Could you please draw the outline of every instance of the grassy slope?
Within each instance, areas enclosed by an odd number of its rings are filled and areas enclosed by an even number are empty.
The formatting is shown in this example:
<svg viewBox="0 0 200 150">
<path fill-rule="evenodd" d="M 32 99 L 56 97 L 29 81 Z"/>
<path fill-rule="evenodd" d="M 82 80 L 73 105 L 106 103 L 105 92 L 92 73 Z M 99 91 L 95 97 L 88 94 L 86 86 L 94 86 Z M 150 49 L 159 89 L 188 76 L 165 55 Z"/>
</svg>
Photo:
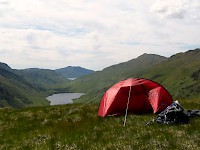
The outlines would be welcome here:
<svg viewBox="0 0 200 150">
<path fill-rule="evenodd" d="M 83 107 L 78 104 L 72 104 L 74 105 L 51 106 L 40 108 L 28 108 L 19 110 L 5 109 L 0 109 L 0 149 L 89 149 L 93 150 L 98 149 L 169 149 L 193 149 L 197 150 L 200 149 L 200 130 L 199 126 L 200 122 L 200 118 L 197 117 L 191 118 L 189 124 L 169 125 L 154 124 L 147 126 L 143 126 L 143 125 L 157 116 L 153 114 L 134 115 L 129 113 L 126 127 L 123 127 L 124 116 L 116 117 L 110 117 L 102 118 L 97 116 L 97 112 L 98 106 L 95 104 L 89 104 Z M 200 99 L 194 99 L 190 101 L 181 101 L 182 106 L 186 109 L 199 109 Z M 79 109 L 69 115 L 68 113 L 78 107 Z"/>
<path fill-rule="evenodd" d="M 155 65 L 167 59 L 164 57 L 152 54 L 143 54 L 137 58 L 124 63 L 118 64 L 104 69 L 104 70 L 96 72 L 90 75 L 82 77 L 70 83 L 72 84 L 63 85 L 68 87 L 73 91 L 87 93 L 88 95 L 82 97 L 80 101 L 86 101 L 92 97 L 96 97 L 95 96 L 100 94 L 107 89 L 112 85 L 117 82 L 123 79 L 125 79 L 133 76 L 138 77 L 139 77 L 142 71 Z"/>
<path fill-rule="evenodd" d="M 72 89 L 76 90 L 76 89 L 80 90 L 78 91 L 87 92 L 91 90 L 99 90 L 103 88 L 111 86 L 113 84 L 118 81 L 129 77 L 134 74 L 135 76 L 139 76 L 142 71 L 155 65 L 167 59 L 164 57 L 152 54 L 143 54 L 137 58 L 124 63 L 122 63 L 108 67 L 101 71 L 99 71 L 87 76 L 85 76 L 74 81 L 72 83 L 70 86 L 72 86 Z M 84 84 L 84 85 L 82 84 L 83 82 Z"/>
<path fill-rule="evenodd" d="M 146 71 L 143 73 L 143 77 L 151 79 L 158 82 L 166 87 L 171 94 L 176 98 L 186 98 L 184 99 L 195 97 L 200 97 L 200 49 L 198 49 L 194 51 L 189 51 L 184 53 L 180 53 L 173 56 L 168 59 L 168 60 L 161 63 L 155 66 L 151 69 Z"/>
<path fill-rule="evenodd" d="M 49 105 L 49 102 L 44 98 L 51 94 L 57 92 L 62 92 L 62 91 L 66 92 L 68 89 L 65 88 L 61 89 L 56 85 L 58 85 L 64 82 L 64 83 L 69 81 L 69 80 L 62 76 L 56 73 L 55 71 L 46 69 L 36 69 L 14 70 L 12 69 L 7 65 L 1 62 L 0 67 L 0 107 L 10 106 L 11 107 L 16 108 L 20 108 L 30 106 L 38 106 Z"/>
<path fill-rule="evenodd" d="M 0 69 L 0 105 L 3 106 L 10 106 L 16 108 L 20 108 L 26 106 L 32 106 L 47 105 L 48 103 L 49 102 L 44 99 L 43 100 L 41 93 L 25 80 L 16 74 L 11 71 L 13 70 L 8 70 Z"/>
<path fill-rule="evenodd" d="M 60 84 L 64 82 L 69 82 L 69 80 L 64 77 L 65 76 L 60 75 L 55 71 L 47 69 L 43 69 L 31 68 L 33 69 L 16 70 L 17 74 L 18 74 L 31 84 L 38 88 L 38 89 L 43 90 L 49 89 L 52 86 L 56 86 L 54 85 Z"/>
<path fill-rule="evenodd" d="M 132 77 L 140 77 L 150 79 L 159 83 L 165 87 L 170 93 L 174 99 L 178 99 L 182 98 L 187 99 L 200 97 L 200 67 L 199 69 L 200 63 L 200 49 L 195 49 L 197 50 L 192 50 L 184 53 L 180 53 L 173 56 L 167 59 L 154 55 L 149 55 L 145 54 L 139 57 L 128 62 L 112 66 L 103 70 L 104 71 L 94 73 L 94 74 L 78 79 L 72 82 L 70 86 L 71 86 L 72 90 L 80 91 L 82 92 L 89 91 L 88 95 L 84 96 L 76 102 L 87 101 L 109 88 L 112 85 L 120 80 Z"/>
<path fill-rule="evenodd" d="M 57 69 L 55 71 L 60 74 L 67 78 L 77 78 L 81 76 L 93 73 L 94 71 L 80 67 L 76 66 L 68 66 L 68 67 Z"/>
</svg>

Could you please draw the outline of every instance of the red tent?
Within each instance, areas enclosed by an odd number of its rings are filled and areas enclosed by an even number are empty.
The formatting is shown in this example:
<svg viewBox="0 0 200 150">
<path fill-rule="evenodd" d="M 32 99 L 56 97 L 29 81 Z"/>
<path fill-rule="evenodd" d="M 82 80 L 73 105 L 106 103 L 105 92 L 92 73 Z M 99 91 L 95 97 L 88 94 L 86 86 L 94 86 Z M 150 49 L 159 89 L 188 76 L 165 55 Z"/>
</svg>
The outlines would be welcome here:
<svg viewBox="0 0 200 150">
<path fill-rule="evenodd" d="M 98 115 L 104 117 L 110 115 L 115 115 L 124 114 L 128 112 L 138 113 L 142 113 L 151 112 L 158 113 L 162 111 L 168 106 L 172 103 L 172 99 L 170 95 L 166 90 L 165 88 L 158 84 L 152 81 L 146 79 L 138 78 L 129 78 L 131 79 L 124 80 L 117 83 L 108 89 L 102 98 L 99 106 Z"/>
</svg>

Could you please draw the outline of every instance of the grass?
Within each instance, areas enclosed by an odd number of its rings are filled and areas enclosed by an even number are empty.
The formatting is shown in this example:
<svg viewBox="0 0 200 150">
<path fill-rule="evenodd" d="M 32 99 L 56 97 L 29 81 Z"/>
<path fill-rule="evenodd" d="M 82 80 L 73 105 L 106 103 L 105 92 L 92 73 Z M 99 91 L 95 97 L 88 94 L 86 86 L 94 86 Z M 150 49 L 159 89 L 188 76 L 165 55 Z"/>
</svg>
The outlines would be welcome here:
<svg viewBox="0 0 200 150">
<path fill-rule="evenodd" d="M 148 54 L 150 55 L 143 55 L 135 59 L 122 63 L 108 67 L 101 71 L 98 71 L 94 73 L 77 79 L 68 83 L 63 83 L 62 88 L 67 87 L 68 91 L 79 92 L 87 94 L 76 101 L 77 102 L 85 102 L 89 99 L 92 99 L 96 95 L 100 95 L 100 93 L 104 92 L 114 84 L 120 81 L 131 77 L 136 78 L 136 77 L 149 79 L 158 83 L 162 85 L 171 95 L 175 99 L 192 99 L 200 97 L 200 72 L 199 68 L 200 64 L 200 49 L 192 50 L 184 53 L 180 53 L 176 54 L 169 58 L 164 58 L 160 56 L 154 55 Z M 100 100 L 100 98 L 94 100 L 96 101 Z"/>
<path fill-rule="evenodd" d="M 166 125 L 156 124 L 156 123 L 146 126 L 143 125 L 157 116 L 153 114 L 141 114 L 143 115 L 128 114 L 127 123 L 125 127 L 123 127 L 124 116 L 114 117 L 107 117 L 103 118 L 97 116 L 98 104 L 88 104 L 83 107 L 79 104 L 70 104 L 68 105 L 43 107 L 27 108 L 18 110 L 9 108 L 3 109 L 0 110 L 0 149 L 89 149 L 93 150 L 98 149 L 193 149 L 197 150 L 200 149 L 200 118 L 197 117 L 191 118 L 189 124 Z M 181 101 L 182 106 L 186 109 L 199 109 L 200 107 L 199 103 L 200 99 L 185 101 Z M 77 109 L 77 110 L 69 114 L 69 112 L 74 110 Z"/>
</svg>

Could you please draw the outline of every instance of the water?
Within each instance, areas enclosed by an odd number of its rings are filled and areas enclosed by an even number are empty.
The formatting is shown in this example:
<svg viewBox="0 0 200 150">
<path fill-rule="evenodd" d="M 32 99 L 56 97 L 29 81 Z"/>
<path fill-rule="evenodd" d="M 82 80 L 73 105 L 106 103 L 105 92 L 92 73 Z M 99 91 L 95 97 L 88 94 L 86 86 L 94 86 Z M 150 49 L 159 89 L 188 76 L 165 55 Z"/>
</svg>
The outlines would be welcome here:
<svg viewBox="0 0 200 150">
<path fill-rule="evenodd" d="M 54 94 L 50 96 L 49 95 L 46 99 L 50 101 L 51 102 L 50 105 L 56 105 L 69 104 L 73 103 L 73 99 L 75 99 L 80 97 L 85 94 L 81 93 L 60 93 L 58 94 Z"/>
<path fill-rule="evenodd" d="M 77 78 L 67 78 L 70 80 L 75 80 Z"/>
</svg>

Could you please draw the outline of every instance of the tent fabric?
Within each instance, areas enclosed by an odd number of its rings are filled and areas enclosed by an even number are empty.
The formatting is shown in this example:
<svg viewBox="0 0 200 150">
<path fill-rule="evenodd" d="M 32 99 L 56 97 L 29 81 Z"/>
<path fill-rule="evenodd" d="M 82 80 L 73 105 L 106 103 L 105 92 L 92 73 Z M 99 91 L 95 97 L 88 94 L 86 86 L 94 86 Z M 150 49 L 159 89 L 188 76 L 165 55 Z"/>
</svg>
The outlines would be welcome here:
<svg viewBox="0 0 200 150">
<path fill-rule="evenodd" d="M 128 98 L 131 98 L 130 99 L 128 107 L 128 112 L 137 113 L 142 113 L 151 112 L 158 113 L 162 111 L 173 102 L 170 94 L 168 93 L 166 89 L 157 83 L 153 82 L 153 81 L 141 78 L 129 78 L 131 79 L 123 80 L 115 84 L 106 91 L 101 100 L 100 103 L 98 111 L 98 116 L 100 116 L 104 117 L 110 115 L 117 115 L 124 114 L 126 110 L 127 106 Z M 130 97 L 129 96 L 129 91 L 130 93 Z"/>
</svg>

